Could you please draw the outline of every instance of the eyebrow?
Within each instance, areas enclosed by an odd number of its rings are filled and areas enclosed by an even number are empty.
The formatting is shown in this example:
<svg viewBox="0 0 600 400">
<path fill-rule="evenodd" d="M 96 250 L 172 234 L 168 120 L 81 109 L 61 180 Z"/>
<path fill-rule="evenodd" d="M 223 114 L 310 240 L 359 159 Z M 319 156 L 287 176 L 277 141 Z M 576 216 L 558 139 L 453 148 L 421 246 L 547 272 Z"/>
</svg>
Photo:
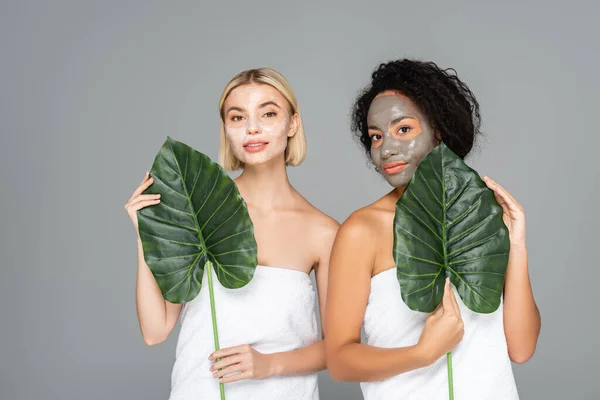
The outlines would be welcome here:
<svg viewBox="0 0 600 400">
<path fill-rule="evenodd" d="M 227 114 L 232 111 L 235 111 L 244 112 L 245 110 L 241 108 L 236 106 L 234 106 L 230 107 L 227 111 Z"/>
<path fill-rule="evenodd" d="M 278 107 L 276 108 L 281 108 L 278 104 L 273 101 L 268 101 L 266 102 L 261 104 L 259 107 L 260 108 L 267 107 L 265 106 L 272 105 Z"/>
<path fill-rule="evenodd" d="M 395 125 L 405 119 L 415 119 L 415 117 L 413 116 L 407 115 L 395 119 L 388 124 L 391 126 Z"/>
<path fill-rule="evenodd" d="M 407 115 L 396 118 L 389 123 L 389 126 L 393 126 L 405 119 L 416 119 L 416 117 L 408 115 Z M 380 128 L 375 125 L 368 125 L 368 129 L 378 130 L 382 130 Z"/>
<path fill-rule="evenodd" d="M 259 108 L 263 108 L 267 106 L 272 105 L 276 107 L 281 109 L 281 108 L 278 104 L 273 101 L 267 101 L 267 102 L 260 104 Z M 237 106 L 232 106 L 227 110 L 227 114 L 232 111 L 235 111 L 244 112 L 246 111 L 242 108 Z"/>
</svg>

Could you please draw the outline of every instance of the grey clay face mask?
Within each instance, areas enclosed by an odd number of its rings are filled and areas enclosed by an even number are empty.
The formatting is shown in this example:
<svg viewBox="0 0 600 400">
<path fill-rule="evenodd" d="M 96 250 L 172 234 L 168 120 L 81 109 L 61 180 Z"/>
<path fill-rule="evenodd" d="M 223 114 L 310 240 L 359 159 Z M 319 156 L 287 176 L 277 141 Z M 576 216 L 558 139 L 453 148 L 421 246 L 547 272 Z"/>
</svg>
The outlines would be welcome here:
<svg viewBox="0 0 600 400">
<path fill-rule="evenodd" d="M 402 187 L 408 184 L 421 160 L 437 145 L 435 134 L 421 113 L 409 98 L 395 94 L 391 94 L 375 98 L 369 109 L 367 119 L 370 133 L 377 133 L 372 135 L 371 158 L 378 170 L 393 187 Z"/>
</svg>

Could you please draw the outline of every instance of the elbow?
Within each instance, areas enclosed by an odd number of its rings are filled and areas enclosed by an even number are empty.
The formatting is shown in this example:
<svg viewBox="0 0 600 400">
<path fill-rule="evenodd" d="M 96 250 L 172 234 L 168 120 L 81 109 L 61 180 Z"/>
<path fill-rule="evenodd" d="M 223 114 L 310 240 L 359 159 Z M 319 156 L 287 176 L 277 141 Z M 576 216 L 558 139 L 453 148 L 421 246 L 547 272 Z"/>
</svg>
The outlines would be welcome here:
<svg viewBox="0 0 600 400">
<path fill-rule="evenodd" d="M 327 369 L 331 377 L 334 381 L 343 382 L 348 382 L 352 380 L 343 364 L 339 359 L 338 355 L 330 351 L 327 355 L 327 361 L 326 363 Z"/>
<path fill-rule="evenodd" d="M 339 382 L 346 382 L 350 381 L 347 374 L 345 373 L 344 369 L 339 367 L 336 363 L 328 363 L 327 367 L 330 375 L 333 380 Z"/>
<path fill-rule="evenodd" d="M 513 335 L 511 336 L 507 335 L 507 340 L 508 354 L 511 361 L 518 364 L 523 364 L 530 360 L 535 353 L 538 341 L 540 329 L 540 325 L 531 333 L 519 336 Z"/>
<path fill-rule="evenodd" d="M 144 342 L 147 346 L 154 346 L 164 342 L 165 341 L 167 337 L 164 335 L 158 335 L 156 334 L 152 335 L 146 334 L 142 334 Z"/>
<path fill-rule="evenodd" d="M 157 340 L 150 338 L 144 338 L 144 343 L 149 347 L 157 345 L 163 342 L 163 340 Z"/>
<path fill-rule="evenodd" d="M 514 349 L 509 348 L 508 354 L 511 361 L 518 364 L 524 364 L 532 358 L 535 352 L 535 345 L 531 345 L 526 348 Z"/>
<path fill-rule="evenodd" d="M 533 357 L 534 351 L 522 351 L 518 352 L 515 352 L 509 353 L 509 357 L 512 362 L 519 364 L 524 364 L 528 361 Z"/>
</svg>

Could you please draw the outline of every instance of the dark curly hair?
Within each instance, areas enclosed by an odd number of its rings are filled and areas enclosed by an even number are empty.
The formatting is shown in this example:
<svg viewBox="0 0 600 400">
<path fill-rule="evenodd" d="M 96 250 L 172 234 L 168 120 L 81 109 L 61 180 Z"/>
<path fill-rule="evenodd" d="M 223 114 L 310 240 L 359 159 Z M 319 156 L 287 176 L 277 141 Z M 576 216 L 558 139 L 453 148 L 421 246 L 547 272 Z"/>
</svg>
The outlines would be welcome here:
<svg viewBox="0 0 600 400">
<path fill-rule="evenodd" d="M 480 132 L 481 119 L 478 102 L 468 86 L 458 78 L 455 70 L 451 68 L 443 70 L 433 62 L 427 62 L 409 59 L 402 59 L 381 64 L 372 74 L 370 85 L 363 89 L 359 95 L 353 107 L 352 118 L 352 130 L 364 148 L 368 156 L 370 156 L 371 140 L 368 134 L 367 113 L 372 102 L 379 93 L 390 90 L 396 91 L 410 98 L 426 117 L 429 124 L 447 146 L 462 159 L 471 151 L 476 137 Z"/>
</svg>

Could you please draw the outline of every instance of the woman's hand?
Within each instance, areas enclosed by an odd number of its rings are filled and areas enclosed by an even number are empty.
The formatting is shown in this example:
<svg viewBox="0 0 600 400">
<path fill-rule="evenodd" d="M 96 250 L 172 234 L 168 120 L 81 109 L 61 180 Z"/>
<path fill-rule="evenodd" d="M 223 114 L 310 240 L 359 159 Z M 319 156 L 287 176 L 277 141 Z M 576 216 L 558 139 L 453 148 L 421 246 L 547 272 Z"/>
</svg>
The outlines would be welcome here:
<svg viewBox="0 0 600 400">
<path fill-rule="evenodd" d="M 210 370 L 215 378 L 220 378 L 218 382 L 227 383 L 247 379 L 263 379 L 275 375 L 274 366 L 269 355 L 261 353 L 255 350 L 248 344 L 217 350 L 210 355 L 209 360 L 221 359 L 214 363 Z M 223 377 L 234 373 L 235 375 Z"/>
<path fill-rule="evenodd" d="M 524 363 L 532 357 L 535 351 L 541 326 L 541 317 L 533 296 L 528 270 L 528 257 L 525 243 L 526 233 L 525 215 L 522 206 L 505 190 L 495 182 L 487 177 L 483 177 L 484 182 L 494 193 L 496 199 L 503 208 L 503 219 L 509 231 L 510 245 L 509 258 L 505 278 L 505 284 L 503 293 L 504 299 L 504 330 L 507 342 L 508 352 L 511 361 L 518 363 Z"/>
<path fill-rule="evenodd" d="M 146 172 L 143 180 L 125 205 L 125 208 L 129 216 L 132 221 L 137 234 L 138 232 L 138 221 L 137 212 L 141 209 L 151 205 L 160 204 L 160 194 L 142 194 L 155 180 L 149 176 L 149 172 Z"/>
<path fill-rule="evenodd" d="M 525 248 L 526 232 L 525 216 L 523 208 L 508 192 L 494 181 L 486 176 L 482 178 L 486 184 L 494 193 L 496 199 L 503 209 L 503 220 L 509 231 L 509 236 L 511 247 L 514 246 Z"/>
<path fill-rule="evenodd" d="M 424 356 L 427 365 L 430 365 L 436 361 L 445 354 L 453 350 L 462 339 L 464 335 L 464 326 L 459 307 L 453 292 L 450 287 L 449 279 L 447 277 L 444 289 L 444 295 L 442 301 L 438 307 L 427 319 L 417 346 L 421 351 Z"/>
</svg>

